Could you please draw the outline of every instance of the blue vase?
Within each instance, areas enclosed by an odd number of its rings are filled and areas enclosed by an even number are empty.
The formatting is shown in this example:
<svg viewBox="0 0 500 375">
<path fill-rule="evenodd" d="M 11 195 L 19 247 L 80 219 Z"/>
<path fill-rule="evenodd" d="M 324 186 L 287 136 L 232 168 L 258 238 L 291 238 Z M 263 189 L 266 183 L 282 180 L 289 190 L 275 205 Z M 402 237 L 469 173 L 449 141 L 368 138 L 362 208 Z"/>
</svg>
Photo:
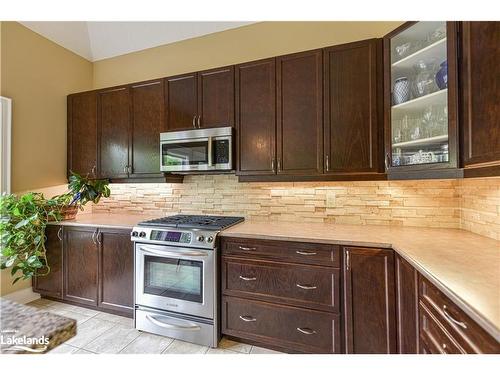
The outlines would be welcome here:
<svg viewBox="0 0 500 375">
<path fill-rule="evenodd" d="M 447 80 L 448 76 L 447 75 L 447 60 L 444 61 L 444 62 L 440 64 L 440 68 L 436 74 L 435 79 L 436 83 L 439 88 L 439 89 L 443 89 L 447 88 L 448 81 Z"/>
</svg>

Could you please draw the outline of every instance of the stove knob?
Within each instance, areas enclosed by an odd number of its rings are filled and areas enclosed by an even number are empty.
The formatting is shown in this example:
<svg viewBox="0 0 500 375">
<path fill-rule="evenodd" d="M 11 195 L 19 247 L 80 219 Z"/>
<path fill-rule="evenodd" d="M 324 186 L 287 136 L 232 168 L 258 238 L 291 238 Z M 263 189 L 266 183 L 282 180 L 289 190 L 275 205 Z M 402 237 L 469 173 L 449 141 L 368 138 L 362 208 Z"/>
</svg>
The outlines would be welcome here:
<svg viewBox="0 0 500 375">
<path fill-rule="evenodd" d="M 197 239 L 199 242 L 203 242 L 205 239 L 206 238 L 202 235 L 201 235 L 197 237 Z"/>
<path fill-rule="evenodd" d="M 139 233 L 139 237 L 143 238 L 146 237 L 146 233 L 143 231 Z"/>
<path fill-rule="evenodd" d="M 131 233 L 132 237 L 137 237 L 138 233 L 137 231 L 134 231 Z"/>
<path fill-rule="evenodd" d="M 214 239 L 212 238 L 214 237 L 210 236 L 207 238 L 207 242 L 210 243 L 212 243 Z"/>
</svg>

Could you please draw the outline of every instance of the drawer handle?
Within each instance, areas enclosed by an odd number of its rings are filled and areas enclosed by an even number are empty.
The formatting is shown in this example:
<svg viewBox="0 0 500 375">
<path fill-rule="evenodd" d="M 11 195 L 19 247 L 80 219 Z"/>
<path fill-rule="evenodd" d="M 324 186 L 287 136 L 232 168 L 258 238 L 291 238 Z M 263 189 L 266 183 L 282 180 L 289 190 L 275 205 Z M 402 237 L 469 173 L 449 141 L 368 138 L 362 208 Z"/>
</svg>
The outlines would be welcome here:
<svg viewBox="0 0 500 375">
<path fill-rule="evenodd" d="M 304 334 L 309 335 L 316 334 L 317 332 L 309 328 L 303 328 L 297 327 L 297 331 L 298 331 Z"/>
<path fill-rule="evenodd" d="M 448 320 L 453 323 L 465 329 L 467 329 L 467 328 L 466 324 L 453 318 L 449 313 L 447 310 L 447 306 L 445 305 L 443 305 L 443 313 Z"/>
<path fill-rule="evenodd" d="M 239 278 L 245 281 L 255 281 L 256 279 L 256 277 L 245 277 L 240 275 Z"/>
<path fill-rule="evenodd" d="M 296 284 L 297 287 L 302 289 L 309 290 L 317 289 L 317 286 L 310 285 L 306 285 Z"/>
<path fill-rule="evenodd" d="M 254 322 L 258 319 L 251 317 L 253 316 L 241 316 L 240 314 L 239 318 L 244 321 L 247 322 Z"/>
<path fill-rule="evenodd" d="M 297 254 L 302 255 L 308 256 L 313 255 L 317 255 L 317 253 L 316 252 L 300 251 L 296 251 Z"/>
<path fill-rule="evenodd" d="M 240 250 L 249 251 L 253 251 L 257 249 L 255 247 L 251 247 L 240 246 L 238 247 Z"/>
</svg>

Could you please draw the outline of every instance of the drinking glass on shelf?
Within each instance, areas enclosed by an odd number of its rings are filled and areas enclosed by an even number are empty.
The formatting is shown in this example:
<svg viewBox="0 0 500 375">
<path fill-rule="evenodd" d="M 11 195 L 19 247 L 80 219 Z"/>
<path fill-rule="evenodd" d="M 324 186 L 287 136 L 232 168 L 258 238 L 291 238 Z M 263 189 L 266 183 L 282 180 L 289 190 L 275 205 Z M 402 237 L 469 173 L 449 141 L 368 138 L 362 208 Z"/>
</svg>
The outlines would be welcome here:
<svg viewBox="0 0 500 375">
<path fill-rule="evenodd" d="M 408 141 L 410 138 L 410 132 L 408 115 L 404 115 L 401 120 L 401 137 L 403 142 L 406 141 Z"/>
<path fill-rule="evenodd" d="M 429 44 L 435 43 L 436 42 L 442 39 L 446 36 L 446 24 L 442 24 L 434 30 L 430 32 L 428 36 Z"/>
<path fill-rule="evenodd" d="M 395 47 L 395 50 L 396 60 L 402 59 L 404 57 L 410 52 L 411 43 L 410 42 L 406 42 L 406 43 L 399 44 L 399 45 Z"/>
<path fill-rule="evenodd" d="M 393 127 L 392 131 L 393 143 L 398 143 L 402 141 L 402 137 L 401 124 L 402 123 L 400 119 L 396 120 L 394 120 L 392 125 Z"/>
<path fill-rule="evenodd" d="M 410 122 L 411 126 L 410 125 L 411 130 L 410 137 L 411 140 L 416 140 L 421 138 L 421 124 L 420 119 L 416 118 L 412 118 Z"/>
<path fill-rule="evenodd" d="M 413 87 L 413 92 L 416 97 L 424 96 L 438 90 L 435 83 L 434 76 L 435 64 L 433 61 L 427 62 L 423 60 L 419 60 L 414 66 L 415 74 L 416 72 Z"/>
<path fill-rule="evenodd" d="M 435 121 L 438 134 L 436 135 L 446 135 L 448 132 L 448 112 L 447 105 L 445 105 L 437 108 L 436 113 L 436 117 Z"/>
</svg>

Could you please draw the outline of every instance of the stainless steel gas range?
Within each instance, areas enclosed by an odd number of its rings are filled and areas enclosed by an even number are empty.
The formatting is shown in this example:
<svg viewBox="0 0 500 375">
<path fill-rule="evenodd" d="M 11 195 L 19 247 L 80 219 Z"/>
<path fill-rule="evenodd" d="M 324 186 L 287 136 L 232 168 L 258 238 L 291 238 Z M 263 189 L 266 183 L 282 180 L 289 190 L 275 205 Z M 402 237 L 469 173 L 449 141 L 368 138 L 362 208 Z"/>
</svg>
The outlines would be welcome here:
<svg viewBox="0 0 500 375">
<path fill-rule="evenodd" d="M 131 236 L 135 250 L 135 325 L 136 329 L 204 345 L 216 347 L 218 343 L 218 322 L 217 309 L 218 305 L 217 266 L 218 262 L 217 235 L 221 230 L 245 220 L 241 217 L 183 215 L 177 215 L 143 222 L 133 229 Z"/>
</svg>

